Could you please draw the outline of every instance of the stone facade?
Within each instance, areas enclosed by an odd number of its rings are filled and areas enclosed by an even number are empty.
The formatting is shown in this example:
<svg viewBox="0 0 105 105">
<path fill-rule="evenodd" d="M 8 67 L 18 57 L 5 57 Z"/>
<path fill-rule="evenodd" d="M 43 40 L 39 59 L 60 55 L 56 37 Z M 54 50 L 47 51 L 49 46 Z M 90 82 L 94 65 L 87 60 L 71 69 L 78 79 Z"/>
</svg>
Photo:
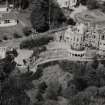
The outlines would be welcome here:
<svg viewBox="0 0 105 105">
<path fill-rule="evenodd" d="M 89 25 L 88 30 L 85 35 L 85 38 L 86 46 L 89 46 L 94 48 L 98 48 L 99 40 L 99 36 L 98 29 L 95 27 L 90 27 Z"/>
<path fill-rule="evenodd" d="M 84 42 L 84 34 L 86 29 L 85 25 L 81 24 L 77 24 L 76 26 L 68 28 L 65 32 L 64 39 L 70 46 L 71 49 L 76 50 L 80 50 L 84 49 L 84 44 L 83 46 Z"/>
<path fill-rule="evenodd" d="M 104 52 L 105 54 L 105 28 L 103 27 L 101 27 L 97 25 L 85 25 L 81 23 L 79 24 L 74 25 L 76 26 L 70 26 L 65 29 L 65 32 L 64 29 L 61 33 L 61 31 L 56 33 L 55 37 L 56 41 L 61 42 L 59 41 L 63 41 L 67 44 L 68 44 L 70 49 L 74 51 L 76 51 L 80 53 L 80 51 L 83 51 L 87 49 L 88 48 L 93 50 L 97 50 L 99 51 L 99 55 L 105 55 Z"/>
</svg>

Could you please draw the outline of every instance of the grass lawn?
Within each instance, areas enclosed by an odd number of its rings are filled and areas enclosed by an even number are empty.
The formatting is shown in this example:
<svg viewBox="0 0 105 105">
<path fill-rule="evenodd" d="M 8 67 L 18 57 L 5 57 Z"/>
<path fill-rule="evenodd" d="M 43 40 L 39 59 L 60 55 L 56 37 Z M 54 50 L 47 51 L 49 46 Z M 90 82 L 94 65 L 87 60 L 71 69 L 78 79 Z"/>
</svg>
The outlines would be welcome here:
<svg viewBox="0 0 105 105">
<path fill-rule="evenodd" d="M 24 27 L 28 27 L 26 26 L 31 27 L 30 18 L 30 12 L 26 10 L 23 11 L 17 12 L 16 11 L 12 11 L 12 12 L 8 14 L 4 14 L 3 16 L 3 20 L 4 18 L 7 19 L 14 19 L 19 20 L 19 22 L 16 26 L 8 27 L 4 27 L 0 28 L 0 39 L 2 40 L 4 36 L 8 37 L 9 39 L 13 38 L 13 34 L 16 33 L 17 33 L 22 36 L 23 35 L 23 31 L 22 31 Z"/>
<path fill-rule="evenodd" d="M 20 42 L 24 39 L 24 35 L 23 30 L 23 28 L 29 26 L 27 27 L 31 27 L 30 18 L 30 11 L 26 10 L 22 11 L 18 12 L 14 11 L 12 13 L 8 14 L 6 14 L 5 18 L 8 17 L 6 18 L 14 19 L 18 19 L 19 21 L 19 22 L 16 26 L 8 27 L 4 27 L 0 28 L 0 40 L 4 40 L 4 37 L 7 37 L 8 40 L 5 41 L 0 43 L 0 46 L 4 46 L 15 47 L 19 47 Z M 17 33 L 18 35 L 23 37 L 23 38 L 18 39 L 14 39 L 14 33 Z"/>
</svg>

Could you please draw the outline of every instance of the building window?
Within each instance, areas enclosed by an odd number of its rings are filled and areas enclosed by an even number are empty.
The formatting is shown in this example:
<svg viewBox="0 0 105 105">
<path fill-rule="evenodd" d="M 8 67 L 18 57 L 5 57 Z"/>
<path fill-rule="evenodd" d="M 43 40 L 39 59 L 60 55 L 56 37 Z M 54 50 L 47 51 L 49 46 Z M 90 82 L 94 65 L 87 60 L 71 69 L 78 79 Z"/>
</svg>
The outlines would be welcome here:
<svg viewBox="0 0 105 105">
<path fill-rule="evenodd" d="M 78 56 L 76 53 L 75 56 Z"/>
<path fill-rule="evenodd" d="M 78 37 L 77 39 L 77 43 L 79 41 Z"/>
<path fill-rule="evenodd" d="M 74 54 L 71 55 L 74 56 Z"/>
<path fill-rule="evenodd" d="M 75 42 L 75 38 L 74 36 L 74 40 Z"/>
<path fill-rule="evenodd" d="M 96 37 L 94 34 L 93 36 L 94 40 Z"/>
<path fill-rule="evenodd" d="M 4 23 L 10 23 L 10 20 L 4 20 Z"/>
<path fill-rule="evenodd" d="M 103 34 L 101 38 L 103 41 L 105 38 Z"/>
<path fill-rule="evenodd" d="M 77 47 L 80 45 L 76 44 Z"/>
<path fill-rule="evenodd" d="M 82 40 L 83 40 L 82 36 L 81 39 Z"/>
</svg>

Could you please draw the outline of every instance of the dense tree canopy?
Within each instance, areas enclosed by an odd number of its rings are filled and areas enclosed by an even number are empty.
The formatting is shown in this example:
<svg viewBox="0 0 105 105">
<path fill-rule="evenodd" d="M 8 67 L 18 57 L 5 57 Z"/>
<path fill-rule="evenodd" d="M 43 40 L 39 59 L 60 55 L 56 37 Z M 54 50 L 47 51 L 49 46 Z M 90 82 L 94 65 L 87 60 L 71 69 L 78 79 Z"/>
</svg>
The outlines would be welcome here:
<svg viewBox="0 0 105 105">
<path fill-rule="evenodd" d="M 31 16 L 31 22 L 33 26 L 36 30 L 36 31 L 41 32 L 43 32 L 49 29 L 50 28 L 52 28 L 59 27 L 66 19 L 61 9 L 55 0 L 34 0 L 33 5 L 34 5 L 33 8 Z"/>
<path fill-rule="evenodd" d="M 99 6 L 98 2 L 95 0 L 87 0 L 87 7 L 90 9 L 97 9 Z"/>
<path fill-rule="evenodd" d="M 48 0 L 34 0 L 33 5 L 34 5 L 33 8 L 31 16 L 31 22 L 33 26 L 33 28 L 35 28 L 38 32 L 42 32 L 48 30 L 49 26 L 48 25 L 48 11 L 49 9 L 48 4 L 49 4 Z"/>
</svg>

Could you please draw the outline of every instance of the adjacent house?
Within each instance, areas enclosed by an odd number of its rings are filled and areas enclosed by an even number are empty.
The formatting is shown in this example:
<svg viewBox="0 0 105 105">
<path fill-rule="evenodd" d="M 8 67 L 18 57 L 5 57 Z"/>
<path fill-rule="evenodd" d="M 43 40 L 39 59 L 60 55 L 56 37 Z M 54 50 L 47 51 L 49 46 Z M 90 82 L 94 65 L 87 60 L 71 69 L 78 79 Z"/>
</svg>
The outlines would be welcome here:
<svg viewBox="0 0 105 105">
<path fill-rule="evenodd" d="M 56 0 L 61 8 L 65 7 L 66 8 L 75 8 L 73 7 L 77 4 L 77 0 Z"/>
</svg>

